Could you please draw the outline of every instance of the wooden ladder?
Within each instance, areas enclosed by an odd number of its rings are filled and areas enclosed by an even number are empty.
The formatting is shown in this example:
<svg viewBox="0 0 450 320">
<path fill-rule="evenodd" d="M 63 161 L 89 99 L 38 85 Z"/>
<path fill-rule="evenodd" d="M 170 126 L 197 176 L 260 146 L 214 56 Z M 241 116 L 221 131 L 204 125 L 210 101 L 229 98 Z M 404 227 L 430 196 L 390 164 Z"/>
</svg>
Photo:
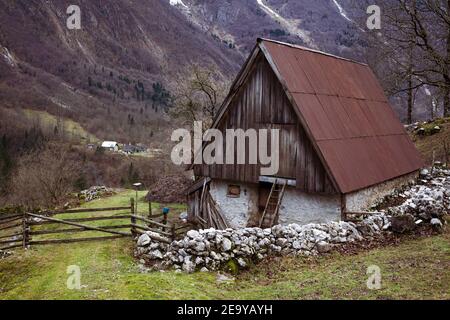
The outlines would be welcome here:
<svg viewBox="0 0 450 320">
<path fill-rule="evenodd" d="M 277 216 L 278 216 L 279 210 L 286 186 L 288 180 L 285 180 L 283 184 L 279 184 L 276 178 L 270 190 L 270 193 L 266 205 L 259 223 L 259 227 L 272 227 L 275 221 Z"/>
</svg>

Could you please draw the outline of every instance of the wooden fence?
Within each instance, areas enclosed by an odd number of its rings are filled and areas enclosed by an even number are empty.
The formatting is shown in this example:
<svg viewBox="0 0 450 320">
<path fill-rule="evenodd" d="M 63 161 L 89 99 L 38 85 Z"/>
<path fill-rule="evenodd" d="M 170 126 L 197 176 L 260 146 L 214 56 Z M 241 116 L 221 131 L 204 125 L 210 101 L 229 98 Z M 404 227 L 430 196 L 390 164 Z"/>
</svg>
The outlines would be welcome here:
<svg viewBox="0 0 450 320">
<path fill-rule="evenodd" d="M 23 213 L 14 213 L 16 214 L 0 215 L 0 248 L 2 250 L 15 248 L 23 246 L 23 233 L 25 217 Z"/>
<path fill-rule="evenodd" d="M 29 212 L 12 214 L 0 216 L 0 251 L 20 247 L 26 248 L 36 245 L 40 245 L 114 239 L 125 237 L 135 237 L 147 231 L 151 231 L 149 236 L 156 240 L 169 243 L 183 235 L 192 226 L 188 224 L 177 225 L 168 221 L 168 214 L 153 215 L 150 209 L 147 217 L 139 214 L 135 211 L 134 199 L 130 200 L 130 206 L 86 209 L 75 209 L 52 211 L 38 214 Z M 90 233 L 96 233 L 95 236 L 77 237 L 77 238 L 62 236 L 61 235 L 80 233 Z M 71 218 L 59 218 L 59 216 L 71 214 Z M 101 221 L 101 225 L 93 225 L 88 223 Z M 77 215 L 91 213 L 89 217 Z M 62 230 L 59 226 L 66 226 Z M 103 215 L 94 216 L 98 213 Z M 50 236 L 55 238 L 46 238 Z"/>
</svg>

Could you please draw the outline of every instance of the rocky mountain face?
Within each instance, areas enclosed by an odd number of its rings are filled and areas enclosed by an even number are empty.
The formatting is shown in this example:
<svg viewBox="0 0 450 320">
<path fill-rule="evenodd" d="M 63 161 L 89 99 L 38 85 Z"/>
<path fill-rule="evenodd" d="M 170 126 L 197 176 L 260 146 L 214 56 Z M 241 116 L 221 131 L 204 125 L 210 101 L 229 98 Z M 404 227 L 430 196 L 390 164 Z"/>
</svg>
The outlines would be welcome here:
<svg viewBox="0 0 450 320">
<path fill-rule="evenodd" d="M 106 138 L 113 133 L 127 134 L 130 122 L 144 126 L 160 123 L 164 117 L 151 96 L 162 88 L 169 88 L 176 75 L 191 63 L 214 64 L 226 77 L 233 78 L 255 43 L 257 37 L 265 37 L 304 45 L 337 54 L 361 60 L 364 43 L 360 38 L 358 29 L 345 13 L 340 0 L 187 0 L 76 0 L 76 4 L 81 8 L 81 30 L 70 30 L 66 27 L 67 7 L 74 2 L 67 0 L 0 0 L 0 107 L 14 109 L 26 108 L 46 110 L 50 113 L 74 119 L 101 138 Z"/>
<path fill-rule="evenodd" d="M 304 0 L 300 1 L 286 0 L 227 0 L 223 1 L 211 0 L 173 0 L 172 3 L 191 21 L 207 33 L 236 49 L 245 56 L 254 45 L 256 37 L 265 37 L 298 44 L 332 53 L 354 58 L 361 57 L 360 49 L 365 44 L 360 38 L 361 30 L 357 28 L 353 21 L 349 19 L 340 3 L 335 0 Z M 344 1 L 350 7 L 350 1 Z"/>
</svg>

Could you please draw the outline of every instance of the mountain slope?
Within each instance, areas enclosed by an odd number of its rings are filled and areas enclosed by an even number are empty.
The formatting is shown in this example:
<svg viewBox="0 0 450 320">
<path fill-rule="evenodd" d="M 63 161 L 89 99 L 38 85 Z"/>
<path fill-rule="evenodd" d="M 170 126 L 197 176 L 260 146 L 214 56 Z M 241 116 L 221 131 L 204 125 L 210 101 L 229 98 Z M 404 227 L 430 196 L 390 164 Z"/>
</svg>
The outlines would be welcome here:
<svg viewBox="0 0 450 320">
<path fill-rule="evenodd" d="M 145 140 L 167 125 L 165 116 L 152 98 L 154 92 L 153 83 L 161 83 L 168 88 L 178 73 L 191 63 L 196 63 L 216 65 L 221 73 L 228 78 L 233 78 L 255 43 L 256 37 L 266 37 L 305 45 L 352 58 L 360 58 L 364 43 L 360 40 L 358 30 L 350 20 L 345 18 L 333 0 L 305 0 L 301 1 L 283 0 L 119 0 L 112 1 L 88 0 L 78 0 L 82 16 L 82 30 L 70 30 L 66 28 L 66 9 L 72 2 L 68 0 L 1 0 L 0 8 L 0 108 L 30 108 L 44 110 L 59 117 L 70 118 L 82 124 L 86 129 L 100 138 L 107 139 Z"/>
<path fill-rule="evenodd" d="M 0 2 L 0 106 L 5 107 L 22 107 L 44 109 L 52 113 L 74 118 L 84 123 L 93 131 L 98 124 L 94 119 L 108 121 L 108 115 L 113 115 L 119 127 L 118 118 L 128 120 L 128 114 L 137 113 L 136 119 L 142 117 L 141 109 L 148 107 L 152 83 L 161 82 L 166 85 L 174 75 L 191 62 L 200 61 L 206 64 L 216 64 L 223 73 L 232 73 L 237 71 L 241 56 L 225 45 L 204 36 L 204 32 L 185 19 L 180 12 L 172 7 L 168 1 L 147 0 L 135 1 L 80 1 L 82 16 L 82 30 L 67 30 L 66 25 L 68 1 L 19 0 Z M 144 93 L 138 102 L 136 84 L 141 89 L 141 83 Z M 149 118 L 161 118 L 151 109 Z M 111 131 L 109 127 L 101 137 Z"/>
</svg>

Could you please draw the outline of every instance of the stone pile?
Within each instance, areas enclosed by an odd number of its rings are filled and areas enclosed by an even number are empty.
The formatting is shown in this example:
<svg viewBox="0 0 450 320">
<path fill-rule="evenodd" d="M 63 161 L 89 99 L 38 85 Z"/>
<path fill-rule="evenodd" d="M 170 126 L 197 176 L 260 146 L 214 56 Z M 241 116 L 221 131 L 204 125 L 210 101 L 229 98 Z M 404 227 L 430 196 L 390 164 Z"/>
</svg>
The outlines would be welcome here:
<svg viewBox="0 0 450 320">
<path fill-rule="evenodd" d="M 105 186 L 93 186 L 88 189 L 84 190 L 83 190 L 78 194 L 78 198 L 87 202 L 106 196 L 114 195 L 114 191 L 112 189 L 108 188 Z"/>
<path fill-rule="evenodd" d="M 399 206 L 388 208 L 387 212 L 391 215 L 395 216 L 402 215 L 410 215 L 414 217 L 416 221 L 419 220 L 430 222 L 434 218 L 441 219 L 443 215 L 450 213 L 450 170 L 435 168 L 432 176 L 426 169 L 421 172 L 421 177 L 420 184 L 414 185 L 399 194 L 399 197 L 405 198 L 405 201 Z"/>
<path fill-rule="evenodd" d="M 278 225 L 268 229 L 254 228 L 215 230 L 217 229 L 193 230 L 188 231 L 186 237 L 178 241 L 174 241 L 169 245 L 151 239 L 154 234 L 149 232 L 139 237 L 137 244 L 136 255 L 140 257 L 142 263 L 156 265 L 162 268 L 174 267 L 175 269 L 187 272 L 216 270 L 233 260 L 242 268 L 254 261 L 259 261 L 270 255 L 299 255 L 308 256 L 321 254 L 332 250 L 334 246 L 362 240 L 365 235 L 370 236 L 379 234 L 388 228 L 390 223 L 388 217 L 382 214 L 371 217 L 358 224 L 346 222 L 331 222 L 320 224 L 310 224 L 301 226 L 296 224 L 291 224 L 286 226 Z"/>
</svg>

